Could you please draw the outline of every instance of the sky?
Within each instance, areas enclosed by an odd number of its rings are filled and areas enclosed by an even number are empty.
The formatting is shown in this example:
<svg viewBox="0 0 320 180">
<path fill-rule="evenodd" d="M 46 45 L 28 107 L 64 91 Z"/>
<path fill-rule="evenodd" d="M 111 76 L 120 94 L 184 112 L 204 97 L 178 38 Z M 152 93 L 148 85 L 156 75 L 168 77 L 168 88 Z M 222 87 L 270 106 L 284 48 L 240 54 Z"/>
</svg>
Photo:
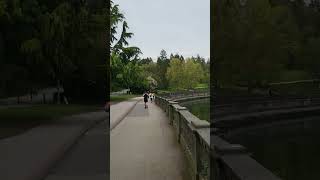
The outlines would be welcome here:
<svg viewBox="0 0 320 180">
<path fill-rule="evenodd" d="M 119 4 L 120 11 L 124 14 L 129 27 L 129 32 L 133 32 L 134 36 L 129 41 L 129 46 L 136 46 L 140 48 L 143 54 L 141 57 L 150 57 L 155 60 L 160 54 L 160 50 L 164 49 L 168 55 L 177 53 L 186 57 L 196 56 L 198 54 L 203 57 L 208 58 L 210 57 L 210 0 L 114 0 L 114 4 Z"/>
</svg>

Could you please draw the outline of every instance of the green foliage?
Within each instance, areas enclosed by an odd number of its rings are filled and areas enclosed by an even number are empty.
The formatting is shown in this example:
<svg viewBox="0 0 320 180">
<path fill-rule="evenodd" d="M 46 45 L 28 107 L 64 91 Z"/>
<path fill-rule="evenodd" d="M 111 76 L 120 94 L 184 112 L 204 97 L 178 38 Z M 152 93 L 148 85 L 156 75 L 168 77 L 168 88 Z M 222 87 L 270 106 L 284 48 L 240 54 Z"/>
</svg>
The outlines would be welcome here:
<svg viewBox="0 0 320 180">
<path fill-rule="evenodd" d="M 120 12 L 119 5 L 113 3 L 113 1 L 111 1 L 110 17 L 111 33 L 111 39 L 110 43 L 112 44 L 113 42 L 117 40 L 117 38 L 115 37 L 117 33 L 117 28 L 118 24 L 124 20 L 124 15 Z"/>
<path fill-rule="evenodd" d="M 202 68 L 200 63 L 195 61 L 195 60 L 190 58 L 185 61 L 181 61 L 180 59 L 174 58 L 170 60 L 170 67 L 168 68 L 166 76 L 170 83 L 170 87 L 184 89 L 192 89 L 196 87 L 200 82 L 204 75 L 204 72 Z"/>
<path fill-rule="evenodd" d="M 106 25 L 109 20 L 107 17 L 106 4 L 98 9 L 92 9 L 83 2 L 76 3 L 63 0 L 44 1 L 36 0 L 0 0 L 0 25 L 2 28 L 0 34 L 0 54 L 1 60 L 0 72 L 1 76 L 6 65 L 13 65 L 5 74 L 7 78 L 1 78 L 0 82 L 1 96 L 10 96 L 14 95 L 35 89 L 54 85 L 58 86 L 57 81 L 64 87 L 66 92 L 70 96 L 81 96 L 81 98 L 99 94 L 101 96 L 101 92 L 97 93 L 96 89 L 102 89 L 103 76 L 97 68 L 105 63 L 105 43 L 104 39 L 106 35 L 105 30 Z M 22 78 L 24 83 L 17 84 L 16 89 L 21 89 L 20 93 L 11 91 L 9 87 L 14 86 L 13 81 L 20 81 Z M 15 80 L 16 69 L 20 69 L 21 77 Z M 2 48 L 6 53 L 2 54 Z M 8 83 L 9 78 L 13 82 Z M 88 85 L 88 89 L 82 88 Z"/>
<path fill-rule="evenodd" d="M 184 74 L 185 76 L 185 63 L 176 58 L 174 58 L 170 60 L 170 62 L 169 67 L 166 74 L 166 78 L 169 79 L 170 86 L 178 88 L 184 88 L 185 83 L 184 80 L 186 80 Z"/>
<path fill-rule="evenodd" d="M 153 62 L 152 58 L 148 57 L 149 58 L 144 58 L 139 60 L 138 63 L 141 65 L 145 64 L 149 64 L 153 63 Z"/>
<path fill-rule="evenodd" d="M 200 64 L 196 62 L 192 59 L 187 59 L 185 64 L 184 65 L 183 74 L 184 72 L 183 76 L 185 79 L 183 80 L 184 84 L 184 87 L 190 89 L 195 87 L 200 81 L 203 77 L 203 71 Z"/>
<path fill-rule="evenodd" d="M 280 81 L 282 77 L 283 72 L 301 70 L 308 72 L 312 72 L 313 75 L 318 74 L 319 65 L 316 60 L 320 55 L 316 53 L 316 49 L 319 45 L 318 41 L 319 33 L 315 30 L 320 28 L 319 27 L 319 12 L 316 13 L 298 2 L 290 3 L 276 3 L 272 4 L 270 0 L 262 0 L 256 1 L 248 0 L 244 6 L 240 5 L 239 1 L 233 0 L 223 0 L 216 3 L 214 11 L 214 23 L 213 30 L 215 35 L 213 41 L 215 49 L 213 65 L 213 71 L 215 84 L 219 85 L 235 85 L 239 83 L 246 83 L 249 89 L 260 84 L 271 82 Z"/>
<path fill-rule="evenodd" d="M 140 59 L 139 57 L 142 53 L 138 47 L 131 46 L 127 46 L 129 45 L 127 40 L 133 36 L 134 33 L 128 32 L 128 23 L 124 20 L 124 16 L 119 10 L 119 6 L 112 3 L 110 16 L 111 22 L 111 32 L 112 36 L 111 43 L 117 41 L 111 49 L 112 50 L 110 59 L 111 75 L 111 91 L 123 88 L 129 88 L 132 92 L 136 93 L 140 93 L 148 88 L 148 84 L 147 77 L 143 72 L 143 67 L 139 63 Z M 119 32 L 115 32 L 119 23 L 122 23 L 122 29 L 120 38 L 118 39 L 114 36 Z"/>
<path fill-rule="evenodd" d="M 166 77 L 167 68 L 169 67 L 170 59 L 168 59 L 167 54 L 165 50 L 161 50 L 160 55 L 157 60 L 157 68 L 158 66 L 157 73 L 157 80 L 159 84 L 159 88 L 161 89 L 165 89 L 168 88 L 169 84 L 169 82 L 167 78 Z"/>
<path fill-rule="evenodd" d="M 124 95 L 115 95 L 110 97 L 111 102 L 119 102 L 129 100 L 129 99 L 137 97 L 137 95 L 131 95 L 133 94 L 127 95 L 128 94 Z"/>
<path fill-rule="evenodd" d="M 6 1 L 2 0 L 0 2 L 0 18 L 1 18 L 7 15 L 7 11 L 6 13 L 7 9 L 6 11 L 7 6 Z"/>
</svg>

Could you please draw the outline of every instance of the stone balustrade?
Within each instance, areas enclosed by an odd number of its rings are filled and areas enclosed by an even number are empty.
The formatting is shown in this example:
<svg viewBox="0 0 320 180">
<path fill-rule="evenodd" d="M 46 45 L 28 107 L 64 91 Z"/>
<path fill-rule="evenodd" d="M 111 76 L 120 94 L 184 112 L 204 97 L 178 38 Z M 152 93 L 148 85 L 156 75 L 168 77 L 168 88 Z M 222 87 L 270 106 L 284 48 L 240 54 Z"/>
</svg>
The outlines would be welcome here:
<svg viewBox="0 0 320 180">
<path fill-rule="evenodd" d="M 157 105 L 165 111 L 168 116 L 169 122 L 173 127 L 175 129 L 177 141 L 180 143 L 187 160 L 190 174 L 192 180 L 269 180 L 281 180 L 253 159 L 243 146 L 229 143 L 217 135 L 216 130 L 212 128 L 211 131 L 209 122 L 201 120 L 189 112 L 187 108 L 180 106 L 176 99 L 181 99 L 182 97 L 180 93 L 176 98 L 172 95 L 163 97 L 156 96 L 155 101 Z M 209 94 L 208 93 L 198 94 L 200 98 Z M 197 96 L 192 95 L 193 99 Z"/>
</svg>

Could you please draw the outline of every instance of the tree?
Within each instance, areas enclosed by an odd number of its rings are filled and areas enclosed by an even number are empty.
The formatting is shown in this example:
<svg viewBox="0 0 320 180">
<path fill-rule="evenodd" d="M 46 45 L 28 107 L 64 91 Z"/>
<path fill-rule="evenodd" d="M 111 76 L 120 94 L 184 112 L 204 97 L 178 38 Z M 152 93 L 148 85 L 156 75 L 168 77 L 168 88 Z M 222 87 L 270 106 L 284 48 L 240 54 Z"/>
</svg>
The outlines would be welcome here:
<svg viewBox="0 0 320 180">
<path fill-rule="evenodd" d="M 113 42 L 117 40 L 117 38 L 115 37 L 117 33 L 117 28 L 118 24 L 124 20 L 124 15 L 121 13 L 119 9 L 119 5 L 113 3 L 113 1 L 110 1 L 111 4 L 110 15 L 111 35 L 111 39 L 110 44 L 114 43 Z"/>
<path fill-rule="evenodd" d="M 1 27 L 0 38 L 1 73 L 3 67 L 9 67 L 6 73 L 7 79 L 14 79 L 16 73 L 18 68 L 21 72 L 21 76 L 25 77 L 24 83 L 17 84 L 16 89 L 22 89 L 27 92 L 31 89 L 48 87 L 54 84 L 60 89 L 61 86 L 65 87 L 72 83 L 73 86 L 68 89 L 70 96 L 76 94 L 75 91 L 82 91 L 82 99 L 96 93 L 84 93 L 84 88 L 79 88 L 79 84 L 97 84 L 90 90 L 101 88 L 96 85 L 101 84 L 100 73 L 97 67 L 104 63 L 102 60 L 105 55 L 105 40 L 104 42 L 106 23 L 109 19 L 106 15 L 108 10 L 103 6 L 98 9 L 92 9 L 83 1 L 74 1 L 56 0 L 50 1 L 28 0 L 23 1 L 17 0 L 2 0 L 0 3 L 0 23 Z M 11 83 L 0 83 L 5 85 L 0 85 L 4 96 L 10 95 L 9 87 L 14 86 L 13 80 Z M 6 53 L 1 52 L 2 50 Z"/>
<path fill-rule="evenodd" d="M 124 63 L 129 63 L 131 61 L 138 61 L 139 59 L 139 55 L 143 53 L 141 52 L 140 48 L 132 46 L 133 47 L 122 47 L 120 52 L 119 53 L 120 56 Z"/>
<path fill-rule="evenodd" d="M 183 71 L 184 81 L 184 87 L 190 89 L 194 88 L 200 82 L 203 77 L 203 73 L 204 73 L 203 69 L 201 68 L 201 64 L 196 62 L 192 59 L 187 59 L 185 63 Z"/>
<path fill-rule="evenodd" d="M 70 69 L 68 68 L 72 67 L 72 62 L 71 62 L 69 57 L 66 55 L 65 50 L 65 40 L 69 23 L 70 16 L 67 11 L 70 11 L 70 7 L 68 3 L 64 3 L 60 5 L 52 12 L 51 18 L 50 32 L 51 30 L 50 37 L 50 41 L 52 42 L 50 46 L 50 49 L 46 49 L 48 50 L 51 57 L 47 57 L 52 61 L 50 61 L 51 65 L 51 74 L 53 78 L 56 82 L 57 92 L 57 103 L 60 104 L 60 99 L 62 80 L 64 79 L 65 73 L 68 73 Z"/>
<path fill-rule="evenodd" d="M 170 87 L 180 88 L 184 88 L 184 81 L 186 80 L 184 75 L 185 75 L 184 67 L 184 63 L 179 59 L 175 58 L 171 58 L 169 67 L 170 66 L 167 70 L 166 75 L 166 77 L 169 81 Z"/>
<path fill-rule="evenodd" d="M 168 81 L 166 77 L 167 68 L 168 68 L 170 60 L 167 58 L 167 54 L 165 50 L 161 50 L 160 55 L 157 60 L 158 72 L 158 76 L 157 74 L 158 79 L 157 80 L 159 84 L 159 87 L 165 89 L 168 87 Z"/>
<path fill-rule="evenodd" d="M 7 6 L 6 1 L 2 0 L 1 2 L 0 0 L 0 18 L 5 17 L 3 16 L 7 16 L 7 14 L 6 10 Z"/>
<path fill-rule="evenodd" d="M 127 22 L 124 19 L 126 18 L 119 11 L 119 6 L 112 3 L 111 10 L 111 26 L 112 42 L 115 42 L 111 50 L 110 69 L 111 67 L 111 81 L 112 83 L 111 90 L 115 90 L 123 88 L 129 88 L 133 92 L 140 92 L 146 89 L 147 83 L 147 77 L 144 76 L 142 72 L 142 68 L 140 65 L 141 61 L 139 57 L 142 53 L 139 47 L 129 46 L 128 39 L 132 37 L 134 33 L 128 32 L 129 27 Z M 114 36 L 119 32 L 116 32 L 117 26 L 122 22 L 122 29 L 121 34 L 119 40 Z"/>
<path fill-rule="evenodd" d="M 246 6 L 242 7 L 237 1 L 223 1 L 219 4 L 221 8 L 220 13 L 215 15 L 215 22 L 219 23 L 219 28 L 215 25 L 215 39 L 214 44 L 215 48 L 214 61 L 214 74 L 216 79 L 225 84 L 230 84 L 234 85 L 240 82 L 247 82 L 249 92 L 250 90 L 259 84 L 276 80 L 279 76 L 289 58 L 288 54 L 296 54 L 298 47 L 298 41 L 296 40 L 298 32 L 289 9 L 282 6 L 272 6 L 268 0 L 261 0 L 259 1 L 247 1 Z"/>
<path fill-rule="evenodd" d="M 148 58 L 144 58 L 138 61 L 139 64 L 141 65 L 145 64 L 149 64 L 153 62 L 152 58 L 150 57 L 146 57 Z"/>
<path fill-rule="evenodd" d="M 195 61 L 191 58 L 186 59 L 186 61 L 182 61 L 178 58 L 174 58 L 170 60 L 170 66 L 167 71 L 166 76 L 169 81 L 171 87 L 179 89 L 191 89 L 195 87 L 200 82 L 204 75 L 204 72 L 202 68 L 201 69 L 201 64 Z"/>
</svg>

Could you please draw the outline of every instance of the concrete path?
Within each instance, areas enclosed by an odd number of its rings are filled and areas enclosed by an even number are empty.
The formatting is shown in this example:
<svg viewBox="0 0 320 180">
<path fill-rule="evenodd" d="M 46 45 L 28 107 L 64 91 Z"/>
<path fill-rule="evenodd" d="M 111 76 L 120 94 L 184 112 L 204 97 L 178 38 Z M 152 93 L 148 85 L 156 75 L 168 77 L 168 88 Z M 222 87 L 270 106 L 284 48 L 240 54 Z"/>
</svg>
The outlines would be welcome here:
<svg viewBox="0 0 320 180">
<path fill-rule="evenodd" d="M 173 128 L 168 124 L 168 120 L 164 112 L 159 107 L 154 104 L 149 103 L 149 108 L 144 110 L 144 103 L 140 100 L 128 115 L 111 131 L 110 139 L 110 179 L 113 180 L 186 180 L 186 174 L 185 160 L 181 149 L 176 139 Z"/>
<path fill-rule="evenodd" d="M 108 154 L 109 148 L 109 130 L 107 120 L 98 124 L 94 127 L 87 131 L 63 157 L 57 164 L 50 172 L 48 176 L 45 180 L 105 180 L 109 179 L 109 152 Z"/>
<path fill-rule="evenodd" d="M 111 105 L 110 110 L 110 128 L 111 130 L 116 127 L 119 122 L 125 118 L 125 117 L 132 109 L 138 102 L 142 100 L 142 97 L 135 97 L 137 98 L 133 98 L 127 101 L 120 102 L 115 104 Z"/>
<path fill-rule="evenodd" d="M 43 125 L 32 129 L 20 135 L 0 140 L 0 180 L 42 180 L 48 174 L 50 169 L 61 159 L 66 152 L 76 141 L 80 137 L 90 128 L 97 123 L 107 119 L 109 115 L 103 111 L 99 112 L 88 113 L 64 118 L 54 121 L 49 124 Z"/>
</svg>

